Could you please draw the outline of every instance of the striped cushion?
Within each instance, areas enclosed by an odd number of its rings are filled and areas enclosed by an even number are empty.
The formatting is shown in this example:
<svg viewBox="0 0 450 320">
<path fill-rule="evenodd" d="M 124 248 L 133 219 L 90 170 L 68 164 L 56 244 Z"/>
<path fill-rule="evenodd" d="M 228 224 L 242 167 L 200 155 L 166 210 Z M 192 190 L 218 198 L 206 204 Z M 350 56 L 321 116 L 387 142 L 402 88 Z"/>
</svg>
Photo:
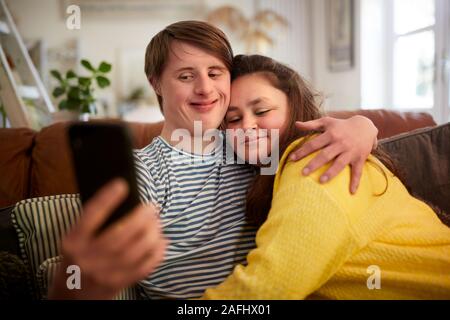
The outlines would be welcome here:
<svg viewBox="0 0 450 320">
<path fill-rule="evenodd" d="M 48 289 L 50 286 L 62 261 L 62 256 L 57 256 L 46 260 L 41 264 L 37 273 L 37 280 L 42 298 L 46 299 L 47 297 Z M 131 287 L 123 290 L 115 297 L 115 300 L 135 300 L 139 298 L 136 292 L 135 288 Z"/>
<path fill-rule="evenodd" d="M 81 210 L 81 202 L 78 194 L 66 194 L 62 195 L 49 196 L 23 200 L 17 203 L 11 215 L 13 224 L 17 232 L 21 254 L 24 261 L 31 268 L 31 273 L 34 277 L 33 281 L 35 286 L 36 298 L 45 298 L 48 286 L 52 279 L 52 274 L 56 271 L 54 267 L 48 268 L 52 263 L 56 266 L 60 258 L 58 258 L 61 238 L 66 234 L 74 223 L 79 219 Z M 134 298 L 135 296 L 129 293 L 126 289 L 119 297 L 126 298 Z"/>
<path fill-rule="evenodd" d="M 17 232 L 22 258 L 30 267 L 32 274 L 35 275 L 41 263 L 50 258 L 58 255 L 60 240 L 67 232 L 74 223 L 79 219 L 81 208 L 81 202 L 78 195 L 73 194 L 69 195 L 63 195 L 49 196 L 23 200 L 17 203 L 12 213 L 12 221 Z"/>
</svg>

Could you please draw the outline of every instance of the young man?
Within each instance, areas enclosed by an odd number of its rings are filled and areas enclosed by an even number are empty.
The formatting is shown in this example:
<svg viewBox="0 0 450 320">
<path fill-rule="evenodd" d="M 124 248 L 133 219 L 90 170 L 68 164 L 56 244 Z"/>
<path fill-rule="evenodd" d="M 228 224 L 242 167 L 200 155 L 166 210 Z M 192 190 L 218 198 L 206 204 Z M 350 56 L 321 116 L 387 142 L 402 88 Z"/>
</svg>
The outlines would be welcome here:
<svg viewBox="0 0 450 320">
<path fill-rule="evenodd" d="M 126 186 L 119 182 L 105 187 L 84 208 L 82 219 L 62 242 L 64 265 L 77 264 L 82 270 L 82 292 L 71 292 L 65 289 L 64 266 L 57 277 L 50 297 L 69 298 L 112 298 L 123 288 L 138 281 L 143 295 L 148 298 L 198 298 L 206 289 L 223 281 L 237 263 L 244 263 L 247 252 L 254 247 L 255 228 L 245 220 L 245 197 L 249 183 L 253 176 L 253 168 L 247 165 L 222 162 L 221 153 L 207 152 L 208 143 L 202 144 L 199 149 L 179 150 L 177 136 L 180 129 L 195 138 L 196 133 L 194 122 L 201 123 L 201 133 L 218 128 L 224 117 L 230 100 L 230 75 L 233 53 L 226 36 L 218 29 L 204 22 L 184 21 L 170 25 L 155 36 L 147 46 L 145 72 L 157 95 L 165 120 L 161 134 L 146 147 L 136 152 L 136 165 L 139 178 L 139 188 L 145 203 L 155 202 L 161 210 L 156 216 L 156 207 L 143 205 L 96 238 L 93 233 L 126 193 Z M 300 125 L 303 130 L 325 129 L 325 133 L 296 152 L 297 159 L 323 147 L 323 151 L 309 166 L 310 172 L 333 159 L 338 159 L 326 174 L 329 180 L 350 162 L 354 169 L 353 177 L 358 181 L 360 167 L 369 153 L 378 131 L 368 119 L 358 117 L 347 121 L 328 118 Z M 168 242 L 161 234 L 158 218 Z M 165 252 L 165 260 L 158 266 Z"/>
</svg>

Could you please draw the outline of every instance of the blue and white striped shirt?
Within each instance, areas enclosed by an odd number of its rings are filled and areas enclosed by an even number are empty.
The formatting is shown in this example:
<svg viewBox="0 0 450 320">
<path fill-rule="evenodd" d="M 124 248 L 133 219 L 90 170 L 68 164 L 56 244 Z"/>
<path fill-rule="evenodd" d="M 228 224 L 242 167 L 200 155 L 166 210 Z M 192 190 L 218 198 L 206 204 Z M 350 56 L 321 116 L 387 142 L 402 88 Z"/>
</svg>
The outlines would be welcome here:
<svg viewBox="0 0 450 320">
<path fill-rule="evenodd" d="M 138 177 L 138 187 L 143 200 L 155 202 L 161 207 L 160 216 L 165 236 L 169 239 L 169 244 L 164 262 L 146 279 L 138 283 L 145 298 L 193 298 L 201 296 L 206 288 L 218 285 L 230 274 L 236 264 L 245 264 L 246 254 L 255 246 L 254 241 L 256 228 L 249 225 L 245 219 L 245 199 L 248 187 L 254 175 L 254 171 L 250 166 L 241 164 L 227 164 L 221 151 L 205 155 L 198 155 L 185 152 L 171 146 L 161 137 L 157 137 L 147 147 L 135 151 L 135 158 Z"/>
</svg>

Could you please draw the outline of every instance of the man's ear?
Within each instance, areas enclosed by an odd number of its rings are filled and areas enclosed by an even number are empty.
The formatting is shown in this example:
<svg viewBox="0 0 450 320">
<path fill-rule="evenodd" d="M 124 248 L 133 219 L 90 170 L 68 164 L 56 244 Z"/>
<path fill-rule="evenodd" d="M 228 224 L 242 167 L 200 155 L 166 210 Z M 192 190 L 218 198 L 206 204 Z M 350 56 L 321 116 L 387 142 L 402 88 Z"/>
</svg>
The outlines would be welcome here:
<svg viewBox="0 0 450 320">
<path fill-rule="evenodd" d="M 149 81 L 152 86 L 154 90 L 157 95 L 161 96 L 160 82 L 154 77 L 150 77 L 149 80 Z"/>
</svg>

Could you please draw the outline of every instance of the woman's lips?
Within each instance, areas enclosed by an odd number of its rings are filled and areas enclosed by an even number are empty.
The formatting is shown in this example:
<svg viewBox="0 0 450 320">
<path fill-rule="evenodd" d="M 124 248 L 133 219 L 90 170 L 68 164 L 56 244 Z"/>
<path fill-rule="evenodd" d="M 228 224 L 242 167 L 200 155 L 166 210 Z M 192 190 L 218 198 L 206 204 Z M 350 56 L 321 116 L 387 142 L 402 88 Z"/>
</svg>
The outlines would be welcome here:
<svg viewBox="0 0 450 320">
<path fill-rule="evenodd" d="M 196 109 L 197 111 L 202 112 L 207 112 L 211 110 L 215 105 L 218 100 L 219 99 L 217 99 L 212 101 L 198 102 L 192 102 L 191 101 L 190 106 Z"/>
<path fill-rule="evenodd" d="M 267 137 L 267 135 L 263 135 L 259 136 L 245 136 L 243 143 L 244 144 L 252 144 L 258 142 L 259 140 L 266 139 Z"/>
</svg>

